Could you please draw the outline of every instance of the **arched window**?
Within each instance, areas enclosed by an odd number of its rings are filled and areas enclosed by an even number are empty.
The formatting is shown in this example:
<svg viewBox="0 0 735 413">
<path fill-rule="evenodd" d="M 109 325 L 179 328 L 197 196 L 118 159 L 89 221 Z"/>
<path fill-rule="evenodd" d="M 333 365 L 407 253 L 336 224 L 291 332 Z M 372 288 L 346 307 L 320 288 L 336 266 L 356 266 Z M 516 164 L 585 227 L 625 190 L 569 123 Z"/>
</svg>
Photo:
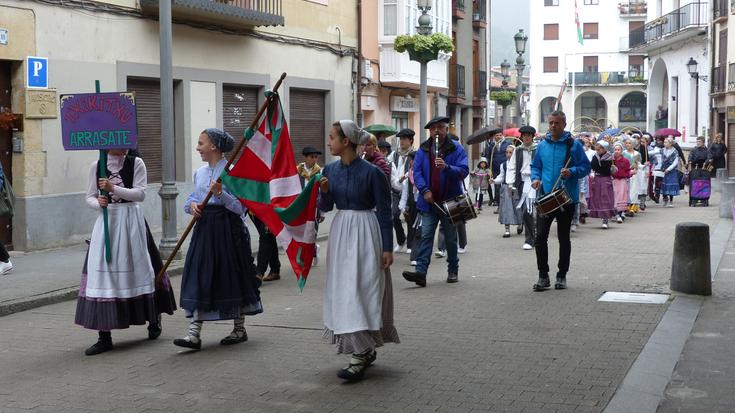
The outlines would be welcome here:
<svg viewBox="0 0 735 413">
<path fill-rule="evenodd" d="M 556 104 L 557 100 L 555 97 L 546 97 L 540 102 L 539 109 L 540 116 L 539 123 L 545 123 L 547 118 L 555 109 Z M 559 105 L 559 110 L 563 110 L 561 103 Z"/>
<path fill-rule="evenodd" d="M 641 92 L 631 92 L 622 98 L 619 104 L 619 122 L 641 122 L 646 121 L 646 105 L 647 103 L 645 94 Z"/>
</svg>

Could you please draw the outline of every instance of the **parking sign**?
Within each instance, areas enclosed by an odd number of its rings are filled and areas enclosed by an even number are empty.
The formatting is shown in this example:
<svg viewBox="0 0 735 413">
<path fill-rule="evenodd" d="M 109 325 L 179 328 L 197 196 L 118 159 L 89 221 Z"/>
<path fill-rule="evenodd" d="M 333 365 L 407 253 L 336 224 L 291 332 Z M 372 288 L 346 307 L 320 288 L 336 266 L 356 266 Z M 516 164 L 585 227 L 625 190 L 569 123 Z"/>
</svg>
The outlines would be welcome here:
<svg viewBox="0 0 735 413">
<path fill-rule="evenodd" d="M 27 58 L 27 88 L 48 88 L 48 58 L 29 56 Z"/>
</svg>

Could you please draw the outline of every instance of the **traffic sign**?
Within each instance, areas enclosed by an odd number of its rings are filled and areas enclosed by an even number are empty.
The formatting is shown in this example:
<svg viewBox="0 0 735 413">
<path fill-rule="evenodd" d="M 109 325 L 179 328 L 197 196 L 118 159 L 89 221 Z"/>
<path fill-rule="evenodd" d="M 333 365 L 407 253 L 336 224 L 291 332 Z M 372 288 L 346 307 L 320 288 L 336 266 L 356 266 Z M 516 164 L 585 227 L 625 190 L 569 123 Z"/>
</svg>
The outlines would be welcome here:
<svg viewBox="0 0 735 413">
<path fill-rule="evenodd" d="M 48 58 L 29 56 L 27 58 L 27 88 L 48 88 Z"/>
</svg>

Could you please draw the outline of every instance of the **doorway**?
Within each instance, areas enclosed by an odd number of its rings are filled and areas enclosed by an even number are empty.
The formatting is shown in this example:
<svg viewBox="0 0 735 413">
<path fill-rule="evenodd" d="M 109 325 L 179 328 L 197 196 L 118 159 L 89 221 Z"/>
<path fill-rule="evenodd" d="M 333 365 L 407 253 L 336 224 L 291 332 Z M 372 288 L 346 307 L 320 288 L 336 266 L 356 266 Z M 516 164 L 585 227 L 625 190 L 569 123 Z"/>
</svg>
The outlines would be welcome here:
<svg viewBox="0 0 735 413">
<path fill-rule="evenodd" d="M 0 160 L 5 177 L 12 185 L 12 128 L 0 128 Z M 11 61 L 0 60 L 0 112 L 12 112 L 11 105 Z M 6 245 L 7 250 L 12 250 L 12 217 L 0 217 L 0 242 Z"/>
</svg>

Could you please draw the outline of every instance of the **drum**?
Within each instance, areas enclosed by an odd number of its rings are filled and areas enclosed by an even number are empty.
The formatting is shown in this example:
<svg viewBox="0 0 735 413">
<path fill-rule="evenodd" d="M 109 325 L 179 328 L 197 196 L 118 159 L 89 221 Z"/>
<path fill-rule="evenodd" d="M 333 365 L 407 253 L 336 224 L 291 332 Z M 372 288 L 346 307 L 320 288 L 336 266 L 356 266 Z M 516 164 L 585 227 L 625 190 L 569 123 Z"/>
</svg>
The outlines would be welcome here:
<svg viewBox="0 0 735 413">
<path fill-rule="evenodd" d="M 473 219 L 478 217 L 473 204 L 470 200 L 469 196 L 465 193 L 451 200 L 447 201 L 443 203 L 443 208 L 453 225 Z"/>
<path fill-rule="evenodd" d="M 563 207 L 572 203 L 571 199 L 567 193 L 565 188 L 562 187 L 552 192 L 551 192 L 536 200 L 535 205 L 538 214 L 546 216 Z"/>
</svg>

